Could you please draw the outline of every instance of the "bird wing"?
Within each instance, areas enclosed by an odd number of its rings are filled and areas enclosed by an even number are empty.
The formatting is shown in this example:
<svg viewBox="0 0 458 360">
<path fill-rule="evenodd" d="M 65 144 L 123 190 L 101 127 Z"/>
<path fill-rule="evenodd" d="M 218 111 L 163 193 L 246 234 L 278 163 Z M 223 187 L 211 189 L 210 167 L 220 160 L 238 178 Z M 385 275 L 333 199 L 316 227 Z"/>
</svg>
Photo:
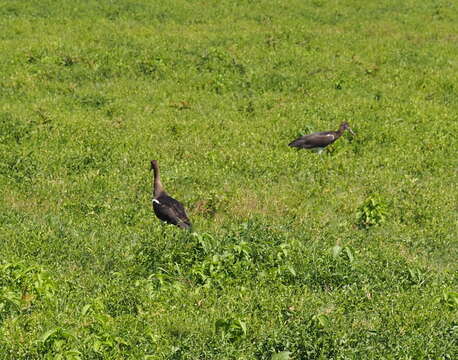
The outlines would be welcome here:
<svg viewBox="0 0 458 360">
<path fill-rule="evenodd" d="M 334 132 L 319 132 L 311 134 L 302 136 L 290 143 L 289 146 L 294 147 L 310 148 L 315 147 L 324 147 L 328 145 L 333 142 L 336 138 Z"/>
<path fill-rule="evenodd" d="M 191 224 L 189 219 L 182 204 L 173 198 L 167 195 L 163 195 L 156 199 L 153 200 L 153 206 L 155 213 L 159 219 L 164 221 L 178 226 L 184 228 L 190 228 Z"/>
</svg>

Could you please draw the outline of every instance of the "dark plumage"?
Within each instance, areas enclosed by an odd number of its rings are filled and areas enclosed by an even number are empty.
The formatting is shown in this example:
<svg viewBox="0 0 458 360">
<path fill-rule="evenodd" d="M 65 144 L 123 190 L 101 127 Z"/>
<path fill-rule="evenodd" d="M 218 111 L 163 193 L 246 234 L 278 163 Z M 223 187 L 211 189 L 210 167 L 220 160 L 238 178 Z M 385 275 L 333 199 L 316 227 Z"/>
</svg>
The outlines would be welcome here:
<svg viewBox="0 0 458 360">
<path fill-rule="evenodd" d="M 302 136 L 290 143 L 288 146 L 292 147 L 308 149 L 314 149 L 320 152 L 327 146 L 331 144 L 337 140 L 347 129 L 354 135 L 353 130 L 349 127 L 348 123 L 345 122 L 340 125 L 339 130 L 336 131 L 318 132 L 307 135 Z"/>
<path fill-rule="evenodd" d="M 158 164 L 156 160 L 151 160 L 151 169 L 154 175 L 153 186 L 153 198 L 152 203 L 155 215 L 161 220 L 167 223 L 172 224 L 184 229 L 191 229 L 191 223 L 182 204 L 167 194 L 162 185 L 160 179 L 160 174 Z"/>
</svg>

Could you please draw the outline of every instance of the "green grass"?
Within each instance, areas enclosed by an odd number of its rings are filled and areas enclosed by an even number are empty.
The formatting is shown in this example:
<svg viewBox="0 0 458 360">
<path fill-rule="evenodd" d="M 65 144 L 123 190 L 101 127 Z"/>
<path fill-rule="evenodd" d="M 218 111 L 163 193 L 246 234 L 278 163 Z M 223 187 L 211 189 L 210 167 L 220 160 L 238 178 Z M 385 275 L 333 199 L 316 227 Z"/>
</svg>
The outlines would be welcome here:
<svg viewBox="0 0 458 360">
<path fill-rule="evenodd" d="M 452 1 L 228 1 L 0 1 L 0 265 L 0 359 L 458 359 L 458 287 L 457 176 L 458 90 L 457 5 Z M 185 204 L 195 229 L 192 234 L 160 223 L 151 210 L 150 159 L 158 159 L 167 191 Z M 286 147 L 298 134 L 335 129 L 344 120 L 350 123 L 357 136 L 345 135 L 320 156 Z"/>
</svg>

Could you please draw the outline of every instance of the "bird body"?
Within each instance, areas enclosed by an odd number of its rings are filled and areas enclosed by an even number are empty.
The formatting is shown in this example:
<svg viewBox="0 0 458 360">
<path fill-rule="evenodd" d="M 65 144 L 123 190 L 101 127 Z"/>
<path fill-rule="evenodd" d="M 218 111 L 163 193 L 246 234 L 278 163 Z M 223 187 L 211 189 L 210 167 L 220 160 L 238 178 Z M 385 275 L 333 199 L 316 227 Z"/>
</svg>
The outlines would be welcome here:
<svg viewBox="0 0 458 360">
<path fill-rule="evenodd" d="M 152 204 L 155 215 L 162 221 L 172 224 L 184 229 L 191 229 L 191 223 L 182 204 L 180 202 L 168 195 L 164 189 L 160 180 L 160 174 L 158 164 L 156 160 L 151 161 L 151 166 L 154 175 L 153 188 L 153 195 Z"/>
<path fill-rule="evenodd" d="M 317 150 L 319 152 L 323 151 L 323 149 L 337 140 L 347 129 L 354 135 L 353 131 L 351 129 L 347 123 L 342 123 L 337 131 L 318 132 L 307 135 L 302 136 L 291 142 L 288 146 L 292 147 Z"/>
</svg>

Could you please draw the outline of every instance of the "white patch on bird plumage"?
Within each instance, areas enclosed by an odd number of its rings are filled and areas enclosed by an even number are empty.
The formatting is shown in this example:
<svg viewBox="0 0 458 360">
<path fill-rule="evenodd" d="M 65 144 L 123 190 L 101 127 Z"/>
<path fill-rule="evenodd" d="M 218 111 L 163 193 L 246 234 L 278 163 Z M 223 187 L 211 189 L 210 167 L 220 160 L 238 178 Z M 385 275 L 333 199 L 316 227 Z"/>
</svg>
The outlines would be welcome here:
<svg viewBox="0 0 458 360">
<path fill-rule="evenodd" d="M 325 136 L 330 137 L 333 139 L 336 137 L 332 134 L 328 134 Z"/>
<path fill-rule="evenodd" d="M 161 204 L 157 199 L 153 199 L 152 202 L 155 203 L 159 204 L 160 205 Z"/>
</svg>

